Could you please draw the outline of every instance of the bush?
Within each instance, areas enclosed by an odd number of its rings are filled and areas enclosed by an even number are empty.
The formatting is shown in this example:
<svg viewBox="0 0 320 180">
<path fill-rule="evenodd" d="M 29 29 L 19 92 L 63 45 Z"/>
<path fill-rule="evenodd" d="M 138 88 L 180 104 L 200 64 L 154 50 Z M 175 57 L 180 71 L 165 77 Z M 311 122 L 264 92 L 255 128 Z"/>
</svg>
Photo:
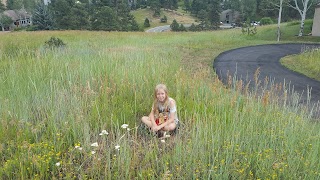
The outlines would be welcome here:
<svg viewBox="0 0 320 180">
<path fill-rule="evenodd" d="M 180 24 L 179 29 L 179 31 L 187 31 L 186 27 L 182 24 Z"/>
<path fill-rule="evenodd" d="M 301 24 L 300 23 L 300 21 L 294 21 L 290 22 L 286 25 L 289 26 L 293 26 Z"/>
<path fill-rule="evenodd" d="M 189 28 L 188 27 L 189 31 L 194 31 L 192 32 L 197 31 L 197 28 L 193 22 Z"/>
<path fill-rule="evenodd" d="M 167 18 L 164 14 L 164 17 L 160 19 L 160 22 L 163 23 L 167 23 Z"/>
<path fill-rule="evenodd" d="M 58 48 L 66 46 L 66 44 L 60 39 L 55 37 L 51 37 L 48 41 L 45 42 L 45 47 L 50 48 Z"/>
<path fill-rule="evenodd" d="M 178 22 L 174 19 L 171 25 L 170 26 L 171 30 L 174 31 L 179 31 L 179 26 Z"/>
<path fill-rule="evenodd" d="M 264 25 L 273 24 L 273 22 L 271 18 L 269 17 L 263 17 L 260 21 L 260 25 Z"/>
<path fill-rule="evenodd" d="M 144 22 L 144 27 L 150 27 L 150 22 L 148 18 L 146 18 Z"/>
</svg>

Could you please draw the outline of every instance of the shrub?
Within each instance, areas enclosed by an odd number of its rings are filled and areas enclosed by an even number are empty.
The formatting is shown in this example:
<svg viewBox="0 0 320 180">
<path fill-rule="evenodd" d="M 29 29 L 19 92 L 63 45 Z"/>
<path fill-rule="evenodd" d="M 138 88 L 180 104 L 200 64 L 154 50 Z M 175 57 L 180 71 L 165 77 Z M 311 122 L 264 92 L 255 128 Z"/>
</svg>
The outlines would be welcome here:
<svg viewBox="0 0 320 180">
<path fill-rule="evenodd" d="M 45 47 L 50 48 L 55 48 L 64 47 L 66 44 L 60 39 L 55 37 L 51 37 L 48 41 L 45 42 Z"/>
<path fill-rule="evenodd" d="M 171 30 L 174 31 L 179 31 L 179 26 L 178 22 L 174 19 L 171 25 L 170 26 Z"/>
<path fill-rule="evenodd" d="M 301 24 L 300 23 L 300 21 L 294 21 L 290 22 L 286 25 L 289 26 L 293 26 Z"/>
<path fill-rule="evenodd" d="M 167 23 L 167 18 L 164 14 L 164 17 L 160 19 L 160 22 L 163 23 Z"/>
<path fill-rule="evenodd" d="M 144 22 L 144 27 L 150 27 L 150 22 L 148 18 L 146 18 Z"/>
<path fill-rule="evenodd" d="M 254 26 L 249 23 L 243 23 L 242 26 L 242 33 L 245 34 L 252 36 L 253 35 L 257 34 L 257 30 L 256 26 Z"/>
<path fill-rule="evenodd" d="M 179 31 L 187 31 L 186 27 L 182 24 L 180 24 L 179 29 Z"/>
<path fill-rule="evenodd" d="M 189 28 L 188 27 L 189 31 L 194 31 L 192 32 L 197 31 L 197 28 L 193 22 Z"/>
<path fill-rule="evenodd" d="M 269 17 L 263 17 L 260 21 L 260 25 L 264 25 L 273 24 L 273 22 L 271 18 Z"/>
</svg>

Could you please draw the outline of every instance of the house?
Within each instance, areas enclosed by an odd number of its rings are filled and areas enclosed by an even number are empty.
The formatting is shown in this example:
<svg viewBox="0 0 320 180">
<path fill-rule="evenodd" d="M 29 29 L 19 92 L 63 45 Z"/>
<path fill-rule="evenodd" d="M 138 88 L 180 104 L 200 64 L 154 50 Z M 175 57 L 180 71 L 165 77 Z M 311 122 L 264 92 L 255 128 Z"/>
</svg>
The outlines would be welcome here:
<svg viewBox="0 0 320 180">
<path fill-rule="evenodd" d="M 30 14 L 24 10 L 26 9 L 23 9 L 19 10 L 7 10 L 3 12 L 3 13 L 9 17 L 13 20 L 13 22 L 10 26 L 8 30 L 13 29 L 17 27 L 25 27 L 32 24 L 31 14 Z"/>
<path fill-rule="evenodd" d="M 315 10 L 313 22 L 312 32 L 312 36 L 320 36 L 320 3 L 316 5 Z"/>
<path fill-rule="evenodd" d="M 50 1 L 52 0 L 44 0 L 44 4 L 47 5 L 52 2 Z"/>
<path fill-rule="evenodd" d="M 223 23 L 229 24 L 234 23 L 236 22 L 240 15 L 241 14 L 237 11 L 231 10 L 232 9 L 228 9 L 223 11 L 222 11 L 220 15 L 220 21 Z"/>
</svg>

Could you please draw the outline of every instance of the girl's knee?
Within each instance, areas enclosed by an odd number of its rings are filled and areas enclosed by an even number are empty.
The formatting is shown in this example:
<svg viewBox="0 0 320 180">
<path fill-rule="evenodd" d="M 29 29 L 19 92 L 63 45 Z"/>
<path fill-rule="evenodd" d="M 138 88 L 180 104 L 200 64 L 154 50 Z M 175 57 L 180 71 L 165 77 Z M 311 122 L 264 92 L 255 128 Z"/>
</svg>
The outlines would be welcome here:
<svg viewBox="0 0 320 180">
<path fill-rule="evenodd" d="M 176 125 L 175 123 L 171 123 L 165 127 L 165 130 L 170 131 L 171 131 L 175 130 L 177 126 Z"/>
<path fill-rule="evenodd" d="M 149 121 L 149 117 L 145 116 L 144 115 L 141 119 L 142 123 L 143 122 Z"/>
</svg>

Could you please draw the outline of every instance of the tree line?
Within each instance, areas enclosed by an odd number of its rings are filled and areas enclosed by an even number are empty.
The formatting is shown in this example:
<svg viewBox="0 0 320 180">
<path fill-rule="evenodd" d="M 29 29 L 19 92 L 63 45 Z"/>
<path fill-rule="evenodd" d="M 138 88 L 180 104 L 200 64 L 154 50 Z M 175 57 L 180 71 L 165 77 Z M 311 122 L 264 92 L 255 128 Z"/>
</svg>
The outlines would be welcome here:
<svg viewBox="0 0 320 180">
<path fill-rule="evenodd" d="M 220 15 L 223 10 L 230 9 L 239 12 L 239 17 L 235 20 L 240 24 L 244 22 L 258 21 L 262 18 L 268 17 L 274 20 L 290 21 L 298 19 L 304 22 L 304 19 L 313 17 L 314 9 L 319 0 L 53 0 L 47 5 L 43 4 L 43 0 L 7 0 L 6 7 L 0 2 L 0 13 L 7 9 L 19 9 L 23 8 L 32 13 L 32 18 L 35 30 L 66 29 L 70 29 L 116 31 L 138 31 L 144 28 L 139 26 L 131 12 L 139 8 L 150 8 L 155 16 L 159 17 L 162 10 L 176 10 L 181 7 L 185 12 L 190 12 L 198 21 L 197 27 L 199 30 L 216 29 L 220 23 Z M 2 14 L 0 16 L 0 25 L 9 20 Z"/>
</svg>

